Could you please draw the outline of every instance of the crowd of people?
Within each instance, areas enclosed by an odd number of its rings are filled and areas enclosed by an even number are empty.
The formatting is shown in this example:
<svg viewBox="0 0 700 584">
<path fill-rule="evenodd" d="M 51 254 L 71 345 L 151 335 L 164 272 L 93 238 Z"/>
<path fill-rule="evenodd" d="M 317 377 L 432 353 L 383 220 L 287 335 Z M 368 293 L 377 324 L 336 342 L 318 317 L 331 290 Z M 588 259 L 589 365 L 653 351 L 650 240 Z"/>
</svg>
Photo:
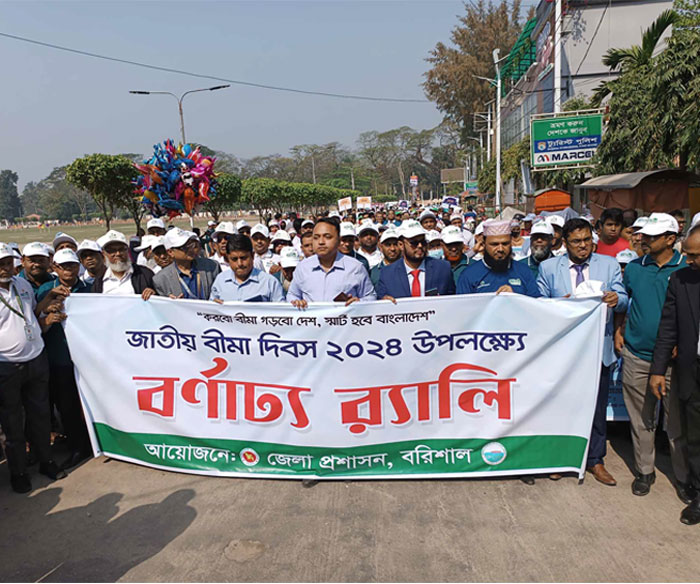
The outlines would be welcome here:
<svg viewBox="0 0 700 584">
<path fill-rule="evenodd" d="M 622 358 L 623 397 L 629 416 L 636 471 L 631 490 L 637 496 L 648 494 L 655 480 L 655 440 L 660 408 L 665 421 L 678 496 L 686 505 L 680 520 L 687 524 L 700 524 L 700 348 L 697 337 L 700 318 L 700 216 L 693 219 L 686 235 L 683 211 L 638 216 L 636 210 L 605 209 L 598 219 L 572 212 L 517 215 L 512 220 L 488 219 L 470 207 L 414 207 L 407 209 L 378 209 L 342 215 L 333 211 L 305 218 L 291 212 L 251 226 L 246 220 L 211 222 L 204 233 L 167 226 L 161 218 L 150 219 L 143 237 L 130 237 L 112 229 L 98 239 L 78 241 L 68 233 L 58 233 L 50 243 L 33 242 L 22 247 L 0 242 L 0 423 L 12 489 L 21 493 L 32 489 L 27 467 L 38 461 L 40 473 L 57 480 L 92 453 L 63 327 L 65 298 L 80 293 L 152 296 L 213 301 L 288 302 L 301 310 L 312 302 L 357 302 L 455 294 L 506 293 L 552 298 L 598 295 L 609 308 L 597 400 L 586 468 L 602 484 L 614 486 L 616 481 L 606 468 L 606 412 L 611 369 Z M 61 466 L 52 460 L 51 440 L 63 435 L 71 454 Z"/>
</svg>

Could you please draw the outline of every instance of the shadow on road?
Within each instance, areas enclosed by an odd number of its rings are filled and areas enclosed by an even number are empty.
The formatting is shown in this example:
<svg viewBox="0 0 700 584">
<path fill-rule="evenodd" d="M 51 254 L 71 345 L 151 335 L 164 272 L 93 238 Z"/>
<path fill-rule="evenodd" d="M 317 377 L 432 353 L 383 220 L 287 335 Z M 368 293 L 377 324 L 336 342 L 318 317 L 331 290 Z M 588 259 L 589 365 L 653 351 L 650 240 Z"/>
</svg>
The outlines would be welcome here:
<svg viewBox="0 0 700 584">
<path fill-rule="evenodd" d="M 630 476 L 635 477 L 635 465 L 633 447 L 630 434 L 629 422 L 608 422 L 608 436 L 610 448 L 620 456 L 630 471 Z M 667 477 L 671 482 L 675 482 L 667 444 L 667 440 L 664 435 L 657 439 L 655 464 L 656 469 Z"/>
<path fill-rule="evenodd" d="M 121 493 L 108 493 L 85 505 L 57 511 L 52 511 L 60 502 L 61 488 L 49 488 L 30 497 L 2 497 L 2 529 L 4 537 L 0 539 L 0 555 L 2 562 L 1 581 L 87 582 L 114 582 L 131 569 L 155 555 L 186 530 L 196 517 L 196 511 L 189 503 L 196 493 L 191 489 L 182 489 L 172 493 L 159 502 L 140 505 L 132 508 L 120 515 L 119 504 L 123 497 Z M 162 573 L 164 581 L 178 581 L 179 575 Z"/>
</svg>

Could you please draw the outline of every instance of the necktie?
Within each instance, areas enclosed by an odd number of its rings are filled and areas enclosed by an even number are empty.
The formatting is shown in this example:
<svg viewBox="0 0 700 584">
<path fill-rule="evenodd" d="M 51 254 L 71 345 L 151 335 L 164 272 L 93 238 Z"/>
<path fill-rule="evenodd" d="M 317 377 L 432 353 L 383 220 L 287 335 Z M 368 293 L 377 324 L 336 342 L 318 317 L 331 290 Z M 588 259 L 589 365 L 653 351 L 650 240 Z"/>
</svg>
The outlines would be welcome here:
<svg viewBox="0 0 700 584">
<path fill-rule="evenodd" d="M 583 272 L 585 265 L 574 264 L 573 267 L 576 272 L 576 279 L 575 286 L 578 287 L 585 280 Z"/>
<path fill-rule="evenodd" d="M 421 295 L 420 278 L 419 280 L 420 270 L 416 269 L 410 272 L 413 277 L 411 292 L 411 297 L 420 297 Z"/>
</svg>

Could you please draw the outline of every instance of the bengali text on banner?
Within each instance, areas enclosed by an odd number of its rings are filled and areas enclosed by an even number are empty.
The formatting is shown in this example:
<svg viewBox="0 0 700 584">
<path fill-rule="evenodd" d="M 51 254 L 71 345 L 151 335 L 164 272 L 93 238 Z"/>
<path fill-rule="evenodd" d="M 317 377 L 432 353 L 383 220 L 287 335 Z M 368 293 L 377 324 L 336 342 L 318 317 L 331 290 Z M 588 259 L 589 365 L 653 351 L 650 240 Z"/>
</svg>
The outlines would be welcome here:
<svg viewBox="0 0 700 584">
<path fill-rule="evenodd" d="M 301 311 L 286 304 L 228 303 L 221 305 L 210 302 L 85 294 L 68 297 L 65 329 L 95 452 L 115 458 L 164 469 L 221 476 L 295 478 L 364 478 L 473 477 L 573 471 L 582 476 L 596 398 L 606 311 L 598 299 L 541 300 L 512 294 L 459 296 L 342 305 L 322 303 Z"/>
</svg>

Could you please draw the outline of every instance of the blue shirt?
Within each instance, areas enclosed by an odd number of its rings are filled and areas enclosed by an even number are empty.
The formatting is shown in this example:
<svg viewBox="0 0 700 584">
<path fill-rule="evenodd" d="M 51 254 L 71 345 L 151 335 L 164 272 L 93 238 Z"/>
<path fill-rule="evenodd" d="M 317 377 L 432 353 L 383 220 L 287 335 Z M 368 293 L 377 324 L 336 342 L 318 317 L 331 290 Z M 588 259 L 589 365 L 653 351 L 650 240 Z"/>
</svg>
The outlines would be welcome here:
<svg viewBox="0 0 700 584">
<path fill-rule="evenodd" d="M 519 262 L 511 260 L 510 267 L 504 272 L 493 271 L 482 259 L 467 266 L 462 273 L 457 284 L 457 294 L 488 293 L 494 293 L 502 286 L 507 285 L 511 287 L 515 293 L 536 297 L 540 296 L 535 280 L 529 267 Z"/>
<path fill-rule="evenodd" d="M 341 293 L 358 298 L 363 301 L 369 301 L 376 300 L 376 294 L 365 267 L 357 260 L 337 252 L 335 261 L 327 273 L 321 265 L 316 254 L 301 261 L 296 268 L 293 280 L 287 293 L 287 300 L 305 300 L 309 302 L 332 302 Z"/>
<path fill-rule="evenodd" d="M 284 294 L 278 279 L 254 267 L 249 276 L 243 283 L 239 283 L 233 270 L 227 270 L 219 274 L 212 285 L 210 300 L 257 302 L 280 302 L 284 300 Z"/>
<path fill-rule="evenodd" d="M 44 339 L 48 358 L 50 364 L 56 366 L 70 366 L 72 362 L 68 346 L 63 327 L 61 323 L 53 323 L 42 335 Z M 41 285 L 36 292 L 37 301 L 39 302 L 45 298 L 51 289 L 55 288 L 61 285 L 60 281 L 56 278 Z M 72 294 L 90 292 L 90 286 L 78 279 L 70 290 Z"/>
<path fill-rule="evenodd" d="M 183 294 L 183 298 L 199 299 L 205 299 L 200 296 L 201 284 L 199 275 L 194 262 L 192 262 L 190 276 L 181 271 L 176 267 L 176 272 Z"/>
<path fill-rule="evenodd" d="M 18 275 L 20 277 L 27 281 L 31 285 L 36 297 L 38 292 L 39 288 L 48 283 L 58 279 L 57 277 L 50 273 L 46 273 L 46 280 L 42 283 L 37 285 L 32 281 L 28 278 L 23 268 Z"/>
<path fill-rule="evenodd" d="M 669 278 L 673 272 L 686 267 L 685 259 L 681 255 L 675 250 L 672 259 L 663 266 L 659 267 L 648 254 L 631 262 L 626 266 L 623 278 L 623 282 L 630 299 L 628 318 L 625 328 L 625 345 L 636 356 L 644 361 L 651 362 L 663 306 L 665 301 Z"/>
</svg>

